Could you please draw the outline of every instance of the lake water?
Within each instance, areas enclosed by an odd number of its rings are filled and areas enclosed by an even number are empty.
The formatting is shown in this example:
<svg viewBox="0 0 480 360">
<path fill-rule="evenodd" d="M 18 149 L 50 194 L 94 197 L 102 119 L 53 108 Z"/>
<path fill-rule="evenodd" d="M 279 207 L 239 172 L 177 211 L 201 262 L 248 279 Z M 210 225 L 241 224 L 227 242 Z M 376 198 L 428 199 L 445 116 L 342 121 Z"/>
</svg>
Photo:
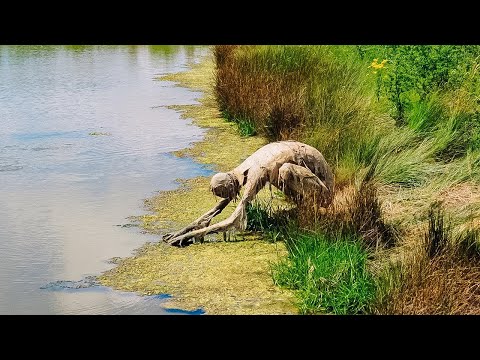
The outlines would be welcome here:
<svg viewBox="0 0 480 360">
<path fill-rule="evenodd" d="M 156 80 L 157 75 L 186 70 L 190 64 L 208 52 L 208 48 L 191 46 L 0 46 L 0 314 L 189 314 L 180 310 L 165 310 L 162 306 L 163 296 L 143 297 L 98 286 L 88 287 L 88 279 L 114 266 L 108 262 L 111 257 L 126 257 L 147 241 L 158 241 L 158 237 L 139 233 L 139 229 L 117 226 L 127 223 L 127 216 L 143 214 L 143 200 L 158 191 L 177 187 L 176 179 L 212 174 L 210 170 L 190 160 L 175 157 L 169 154 L 203 138 L 203 130 L 182 119 L 177 111 L 166 109 L 167 105 L 193 104 L 198 94 L 169 82 Z"/>
</svg>

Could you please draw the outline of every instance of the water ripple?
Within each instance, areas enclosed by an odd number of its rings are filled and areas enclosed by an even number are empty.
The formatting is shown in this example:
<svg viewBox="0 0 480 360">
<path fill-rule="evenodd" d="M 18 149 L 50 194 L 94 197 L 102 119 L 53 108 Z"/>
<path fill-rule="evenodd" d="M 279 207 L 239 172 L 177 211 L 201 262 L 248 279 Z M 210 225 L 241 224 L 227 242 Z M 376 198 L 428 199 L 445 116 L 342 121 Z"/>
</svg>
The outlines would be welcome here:
<svg viewBox="0 0 480 360">
<path fill-rule="evenodd" d="M 5 165 L 0 165 L 0 172 L 13 171 L 17 171 L 23 169 L 23 166 L 19 165 L 9 164 Z"/>
</svg>

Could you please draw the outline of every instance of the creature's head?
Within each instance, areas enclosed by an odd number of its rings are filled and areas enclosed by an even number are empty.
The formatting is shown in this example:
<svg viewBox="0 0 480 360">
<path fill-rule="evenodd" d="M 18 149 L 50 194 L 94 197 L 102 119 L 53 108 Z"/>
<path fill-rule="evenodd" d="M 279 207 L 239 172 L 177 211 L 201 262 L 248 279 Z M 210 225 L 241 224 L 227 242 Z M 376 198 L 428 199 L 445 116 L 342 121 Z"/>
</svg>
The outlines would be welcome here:
<svg viewBox="0 0 480 360">
<path fill-rule="evenodd" d="M 211 180 L 210 184 L 210 188 L 213 193 L 217 196 L 227 199 L 233 200 L 238 196 L 240 189 L 239 183 L 237 178 L 231 173 L 222 173 L 222 172 L 214 175 Z"/>
</svg>

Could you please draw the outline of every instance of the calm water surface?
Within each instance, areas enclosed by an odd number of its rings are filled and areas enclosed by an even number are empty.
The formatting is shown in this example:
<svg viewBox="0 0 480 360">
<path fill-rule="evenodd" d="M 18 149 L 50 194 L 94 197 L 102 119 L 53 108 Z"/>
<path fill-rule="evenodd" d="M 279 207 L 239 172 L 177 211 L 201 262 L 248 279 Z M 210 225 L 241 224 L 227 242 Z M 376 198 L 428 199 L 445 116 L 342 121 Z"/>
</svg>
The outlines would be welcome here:
<svg viewBox="0 0 480 360">
<path fill-rule="evenodd" d="M 210 170 L 188 159 L 175 158 L 169 152 L 183 148 L 203 137 L 203 131 L 180 118 L 177 112 L 165 107 L 174 104 L 194 104 L 199 94 L 177 86 L 171 82 L 154 80 L 157 75 L 185 70 L 209 50 L 204 47 L 180 46 L 0 46 L 0 314 L 165 314 L 170 312 L 162 308 L 163 296 L 143 297 L 98 286 L 88 287 L 88 278 L 112 267 L 107 259 L 132 255 L 133 250 L 148 241 L 158 241 L 158 237 L 143 234 L 137 229 L 117 226 L 127 222 L 127 216 L 143 214 L 142 200 L 157 191 L 176 188 L 175 179 L 211 174 Z M 173 313 L 188 313 L 178 310 Z"/>
</svg>

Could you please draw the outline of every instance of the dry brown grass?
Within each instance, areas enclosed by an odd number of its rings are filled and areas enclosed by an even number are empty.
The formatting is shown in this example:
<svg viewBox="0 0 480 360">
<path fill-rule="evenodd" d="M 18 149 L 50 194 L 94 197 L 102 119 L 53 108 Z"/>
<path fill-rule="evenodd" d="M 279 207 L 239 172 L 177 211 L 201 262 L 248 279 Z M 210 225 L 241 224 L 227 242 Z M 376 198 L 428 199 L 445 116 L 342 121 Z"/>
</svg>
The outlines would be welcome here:
<svg viewBox="0 0 480 360">
<path fill-rule="evenodd" d="M 478 262 L 472 264 L 471 260 L 465 259 L 453 254 L 444 253 L 431 259 L 419 251 L 415 254 L 411 254 L 409 259 L 404 258 L 396 270 L 389 270 L 395 272 L 395 283 L 397 287 L 393 288 L 386 301 L 375 311 L 380 314 L 424 314 L 428 315 L 455 314 L 480 314 L 480 266 Z"/>
<path fill-rule="evenodd" d="M 470 182 L 464 182 L 441 191 L 439 195 L 438 200 L 444 207 L 447 213 L 451 215 L 455 220 L 455 227 L 454 231 L 456 234 L 467 231 L 476 229 L 480 229 L 480 186 Z"/>
<path fill-rule="evenodd" d="M 307 112 L 305 94 L 305 79 L 296 72 L 279 76 L 274 73 L 255 68 L 255 62 L 252 57 L 259 55 L 254 46 L 250 47 L 242 47 L 243 57 L 237 57 L 233 55 L 238 46 L 216 46 L 214 52 L 217 63 L 217 70 L 215 74 L 215 92 L 220 109 L 230 118 L 239 121 L 246 119 L 255 121 L 255 128 L 260 134 L 265 135 L 271 140 L 281 140 L 295 138 L 294 133 L 307 117 Z"/>
<path fill-rule="evenodd" d="M 378 195 L 382 204 L 382 212 L 386 221 L 390 223 L 395 223 L 402 231 L 402 243 L 415 243 L 422 232 L 428 221 L 428 211 L 431 203 L 436 203 L 441 204 L 447 216 L 452 222 L 452 231 L 456 235 L 469 229 L 480 228 L 480 186 L 472 182 L 465 182 L 457 183 L 453 185 L 443 184 L 439 186 L 432 182 L 426 186 L 418 187 L 404 187 L 396 185 L 382 185 L 378 187 Z"/>
<path fill-rule="evenodd" d="M 328 233 L 342 232 L 360 235 L 363 239 L 366 246 L 378 250 L 384 248 L 388 248 L 394 245 L 396 241 L 397 235 L 395 228 L 389 224 L 385 222 L 375 186 L 370 183 L 366 182 L 361 184 L 359 189 L 352 185 L 343 188 L 336 193 L 333 203 L 326 209 L 317 207 L 311 198 L 307 198 L 301 203 L 297 205 L 299 226 L 309 228 L 313 228 Z"/>
<path fill-rule="evenodd" d="M 443 203 L 445 207 L 452 208 L 463 208 L 473 202 L 480 202 L 480 186 L 476 184 L 472 183 L 465 182 L 456 185 L 452 187 L 442 190 L 439 195 L 439 200 Z"/>
<path fill-rule="evenodd" d="M 424 238 L 408 251 L 403 251 L 401 256 L 387 266 L 380 281 L 384 281 L 382 288 L 388 291 L 380 301 L 374 312 L 381 314 L 420 314 L 437 315 L 480 314 L 480 254 L 478 246 L 478 232 L 466 232 L 454 239 L 452 233 L 450 224 L 445 224 L 443 212 L 432 208 L 429 213 L 429 225 L 424 234 Z"/>
</svg>

